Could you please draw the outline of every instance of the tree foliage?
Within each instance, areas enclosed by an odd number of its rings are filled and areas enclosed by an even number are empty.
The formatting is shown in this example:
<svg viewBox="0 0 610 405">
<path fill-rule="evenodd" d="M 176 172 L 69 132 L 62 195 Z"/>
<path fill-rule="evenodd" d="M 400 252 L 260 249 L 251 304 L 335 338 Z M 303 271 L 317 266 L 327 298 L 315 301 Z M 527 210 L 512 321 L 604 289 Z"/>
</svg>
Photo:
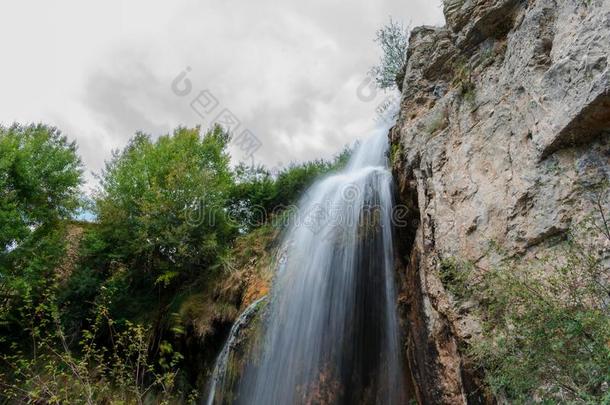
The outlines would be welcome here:
<svg viewBox="0 0 610 405">
<path fill-rule="evenodd" d="M 224 209 L 232 183 L 232 175 L 229 165 L 229 156 L 226 149 L 230 136 L 217 127 L 200 137 L 199 129 L 178 128 L 172 135 L 163 136 L 154 142 L 148 135 L 137 134 L 123 151 L 114 154 L 101 176 L 101 189 L 96 199 L 97 215 L 103 238 L 115 259 L 154 276 L 156 282 L 167 284 L 180 275 L 205 270 L 213 266 L 235 233 L 235 228 L 230 222 Z"/>
<path fill-rule="evenodd" d="M 38 228 L 62 218 L 68 217 L 77 208 L 82 171 L 81 162 L 76 152 L 76 145 L 70 142 L 55 128 L 38 124 L 29 126 L 14 125 L 8 128 L 0 128 L 0 255 L 9 246 L 21 243 Z"/>
<path fill-rule="evenodd" d="M 389 23 L 377 31 L 375 40 L 381 48 L 382 52 L 382 56 L 379 64 L 370 70 L 379 88 L 395 88 L 402 89 L 402 82 L 404 79 L 406 59 L 408 46 L 409 30 L 400 23 L 390 18 Z"/>
<path fill-rule="evenodd" d="M 81 162 L 76 152 L 76 145 L 70 142 L 55 128 L 39 124 L 27 126 L 14 125 L 9 128 L 0 128 L 0 324 L 19 329 L 19 308 L 26 303 L 35 302 L 43 292 L 49 274 L 57 264 L 64 247 L 62 237 L 64 228 L 59 222 L 72 214 L 78 206 L 82 171 Z"/>
<path fill-rule="evenodd" d="M 263 167 L 257 167 L 237 166 L 236 171 L 236 183 L 232 191 L 229 206 L 230 213 L 235 222 L 239 224 L 242 230 L 250 230 L 270 220 L 273 216 L 277 215 L 293 206 L 314 180 L 330 172 L 340 169 L 346 164 L 351 152 L 351 148 L 346 147 L 331 161 L 320 159 L 298 164 L 292 164 L 285 168 L 274 176 Z"/>
</svg>

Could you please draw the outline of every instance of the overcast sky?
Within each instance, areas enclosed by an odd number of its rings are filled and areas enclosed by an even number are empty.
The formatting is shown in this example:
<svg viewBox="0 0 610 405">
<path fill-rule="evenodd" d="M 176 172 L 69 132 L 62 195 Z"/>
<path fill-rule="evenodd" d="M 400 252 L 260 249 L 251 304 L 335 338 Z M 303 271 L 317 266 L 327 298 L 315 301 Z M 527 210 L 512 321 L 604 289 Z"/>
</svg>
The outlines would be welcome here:
<svg viewBox="0 0 610 405">
<path fill-rule="evenodd" d="M 443 23 L 440 0 L 362 0 L 206 1 L 149 1 L 20 0 L 0 2 L 0 48 L 3 54 L 0 78 L 0 123 L 7 125 L 14 123 L 44 122 L 58 127 L 71 139 L 76 140 L 91 182 L 91 172 L 99 172 L 113 149 L 122 148 L 137 130 L 157 136 L 180 125 L 207 127 L 226 107 L 241 122 L 237 132 L 248 128 L 263 144 L 255 153 L 255 160 L 271 167 L 308 159 L 331 156 L 353 140 L 366 137 L 375 126 L 375 109 L 385 96 L 379 94 L 369 102 L 357 97 L 357 89 L 379 57 L 378 47 L 373 41 L 375 31 L 392 17 L 411 25 L 439 25 Z M 188 95 L 178 96 L 172 89 L 172 80 L 187 68 L 191 89 Z M 205 90 L 216 100 L 206 105 L 210 113 L 202 111 L 203 102 L 196 104 L 202 114 L 198 115 L 189 104 Z M 180 80 L 180 90 L 187 84 Z"/>
</svg>

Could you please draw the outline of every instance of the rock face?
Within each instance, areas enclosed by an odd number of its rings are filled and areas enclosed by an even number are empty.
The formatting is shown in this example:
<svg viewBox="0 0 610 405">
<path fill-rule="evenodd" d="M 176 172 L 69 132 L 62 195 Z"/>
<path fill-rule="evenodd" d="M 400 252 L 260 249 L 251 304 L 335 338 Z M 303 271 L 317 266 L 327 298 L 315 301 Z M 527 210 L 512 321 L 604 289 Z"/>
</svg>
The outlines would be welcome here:
<svg viewBox="0 0 610 405">
<path fill-rule="evenodd" d="M 459 349 L 477 330 L 477 322 L 464 311 L 456 314 L 437 274 L 440 263 L 445 257 L 457 257 L 484 265 L 492 260 L 487 254 L 490 241 L 517 255 L 536 255 L 550 238 L 560 235 L 592 212 L 593 207 L 586 197 L 586 189 L 610 178 L 610 78 L 608 63 L 610 51 L 610 0 L 445 0 L 446 28 L 423 27 L 415 29 L 411 36 L 399 118 L 390 135 L 393 148 L 393 166 L 401 202 L 410 207 L 412 219 L 410 227 L 402 229 L 399 273 L 403 281 L 402 308 L 407 330 L 407 355 L 420 404 L 490 403 L 494 400 L 480 388 L 480 378 Z"/>
</svg>

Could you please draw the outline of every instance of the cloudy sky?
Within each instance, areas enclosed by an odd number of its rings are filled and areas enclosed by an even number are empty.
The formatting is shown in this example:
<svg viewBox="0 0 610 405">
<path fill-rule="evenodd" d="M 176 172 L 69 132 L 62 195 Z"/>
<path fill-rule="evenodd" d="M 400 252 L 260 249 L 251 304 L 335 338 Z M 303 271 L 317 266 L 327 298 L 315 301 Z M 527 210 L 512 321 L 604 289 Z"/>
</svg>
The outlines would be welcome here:
<svg viewBox="0 0 610 405">
<path fill-rule="evenodd" d="M 318 157 L 329 157 L 355 139 L 366 137 L 375 127 L 375 109 L 385 98 L 381 93 L 368 102 L 357 97 L 357 89 L 381 54 L 373 40 L 376 30 L 392 17 L 412 26 L 443 24 L 440 0 L 354 0 L 350 1 L 324 0 L 194 1 L 107 0 L 102 2 L 75 0 L 21 0 L 0 3 L 0 46 L 3 56 L 0 78 L 0 123 L 6 125 L 16 122 L 45 122 L 58 127 L 71 139 L 76 140 L 88 171 L 87 178 L 91 182 L 91 172 L 99 172 L 113 149 L 122 148 L 137 130 L 157 135 L 169 132 L 178 125 L 208 125 L 227 108 L 240 123 L 237 133 L 247 128 L 263 144 L 255 155 L 256 160 L 271 167 Z M 171 82 L 183 71 L 191 87 L 187 95 L 176 95 Z M 197 99 L 200 115 L 190 105 Z M 185 81 L 180 80 L 178 88 L 187 90 Z M 239 150 L 234 150 L 236 159 L 241 159 Z"/>
</svg>

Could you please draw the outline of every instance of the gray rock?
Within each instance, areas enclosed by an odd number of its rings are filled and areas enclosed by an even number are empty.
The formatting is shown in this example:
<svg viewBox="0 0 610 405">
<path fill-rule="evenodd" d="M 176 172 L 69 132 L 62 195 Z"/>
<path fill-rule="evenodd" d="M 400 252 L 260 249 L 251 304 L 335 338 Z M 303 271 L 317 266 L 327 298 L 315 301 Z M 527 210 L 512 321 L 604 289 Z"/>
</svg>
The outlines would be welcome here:
<svg viewBox="0 0 610 405">
<path fill-rule="evenodd" d="M 610 51 L 610 0 L 449 0 L 444 2 L 447 28 L 422 27 L 414 30 L 410 42 L 400 115 L 397 124 L 390 133 L 391 141 L 403 151 L 394 168 L 402 200 L 418 201 L 418 235 L 412 246 L 418 256 L 418 282 L 407 282 L 422 289 L 410 304 L 410 324 L 424 325 L 424 331 L 410 332 L 418 344 L 445 345 L 445 355 L 428 356 L 425 372 L 419 374 L 421 382 L 434 396 L 419 398 L 431 403 L 464 403 L 468 394 L 468 384 L 462 378 L 467 371 L 457 352 L 446 348 L 459 346 L 460 337 L 477 335 L 476 321 L 451 312 L 447 296 L 435 275 L 441 258 L 454 256 L 484 264 L 494 260 L 486 255 L 491 240 L 517 255 L 533 255 L 546 248 L 544 243 L 562 234 L 594 211 L 586 190 L 610 178 L 610 77 L 608 62 Z M 450 330 L 453 338 L 439 337 L 438 332 Z M 412 367 L 422 367 L 415 361 L 410 361 Z"/>
</svg>

